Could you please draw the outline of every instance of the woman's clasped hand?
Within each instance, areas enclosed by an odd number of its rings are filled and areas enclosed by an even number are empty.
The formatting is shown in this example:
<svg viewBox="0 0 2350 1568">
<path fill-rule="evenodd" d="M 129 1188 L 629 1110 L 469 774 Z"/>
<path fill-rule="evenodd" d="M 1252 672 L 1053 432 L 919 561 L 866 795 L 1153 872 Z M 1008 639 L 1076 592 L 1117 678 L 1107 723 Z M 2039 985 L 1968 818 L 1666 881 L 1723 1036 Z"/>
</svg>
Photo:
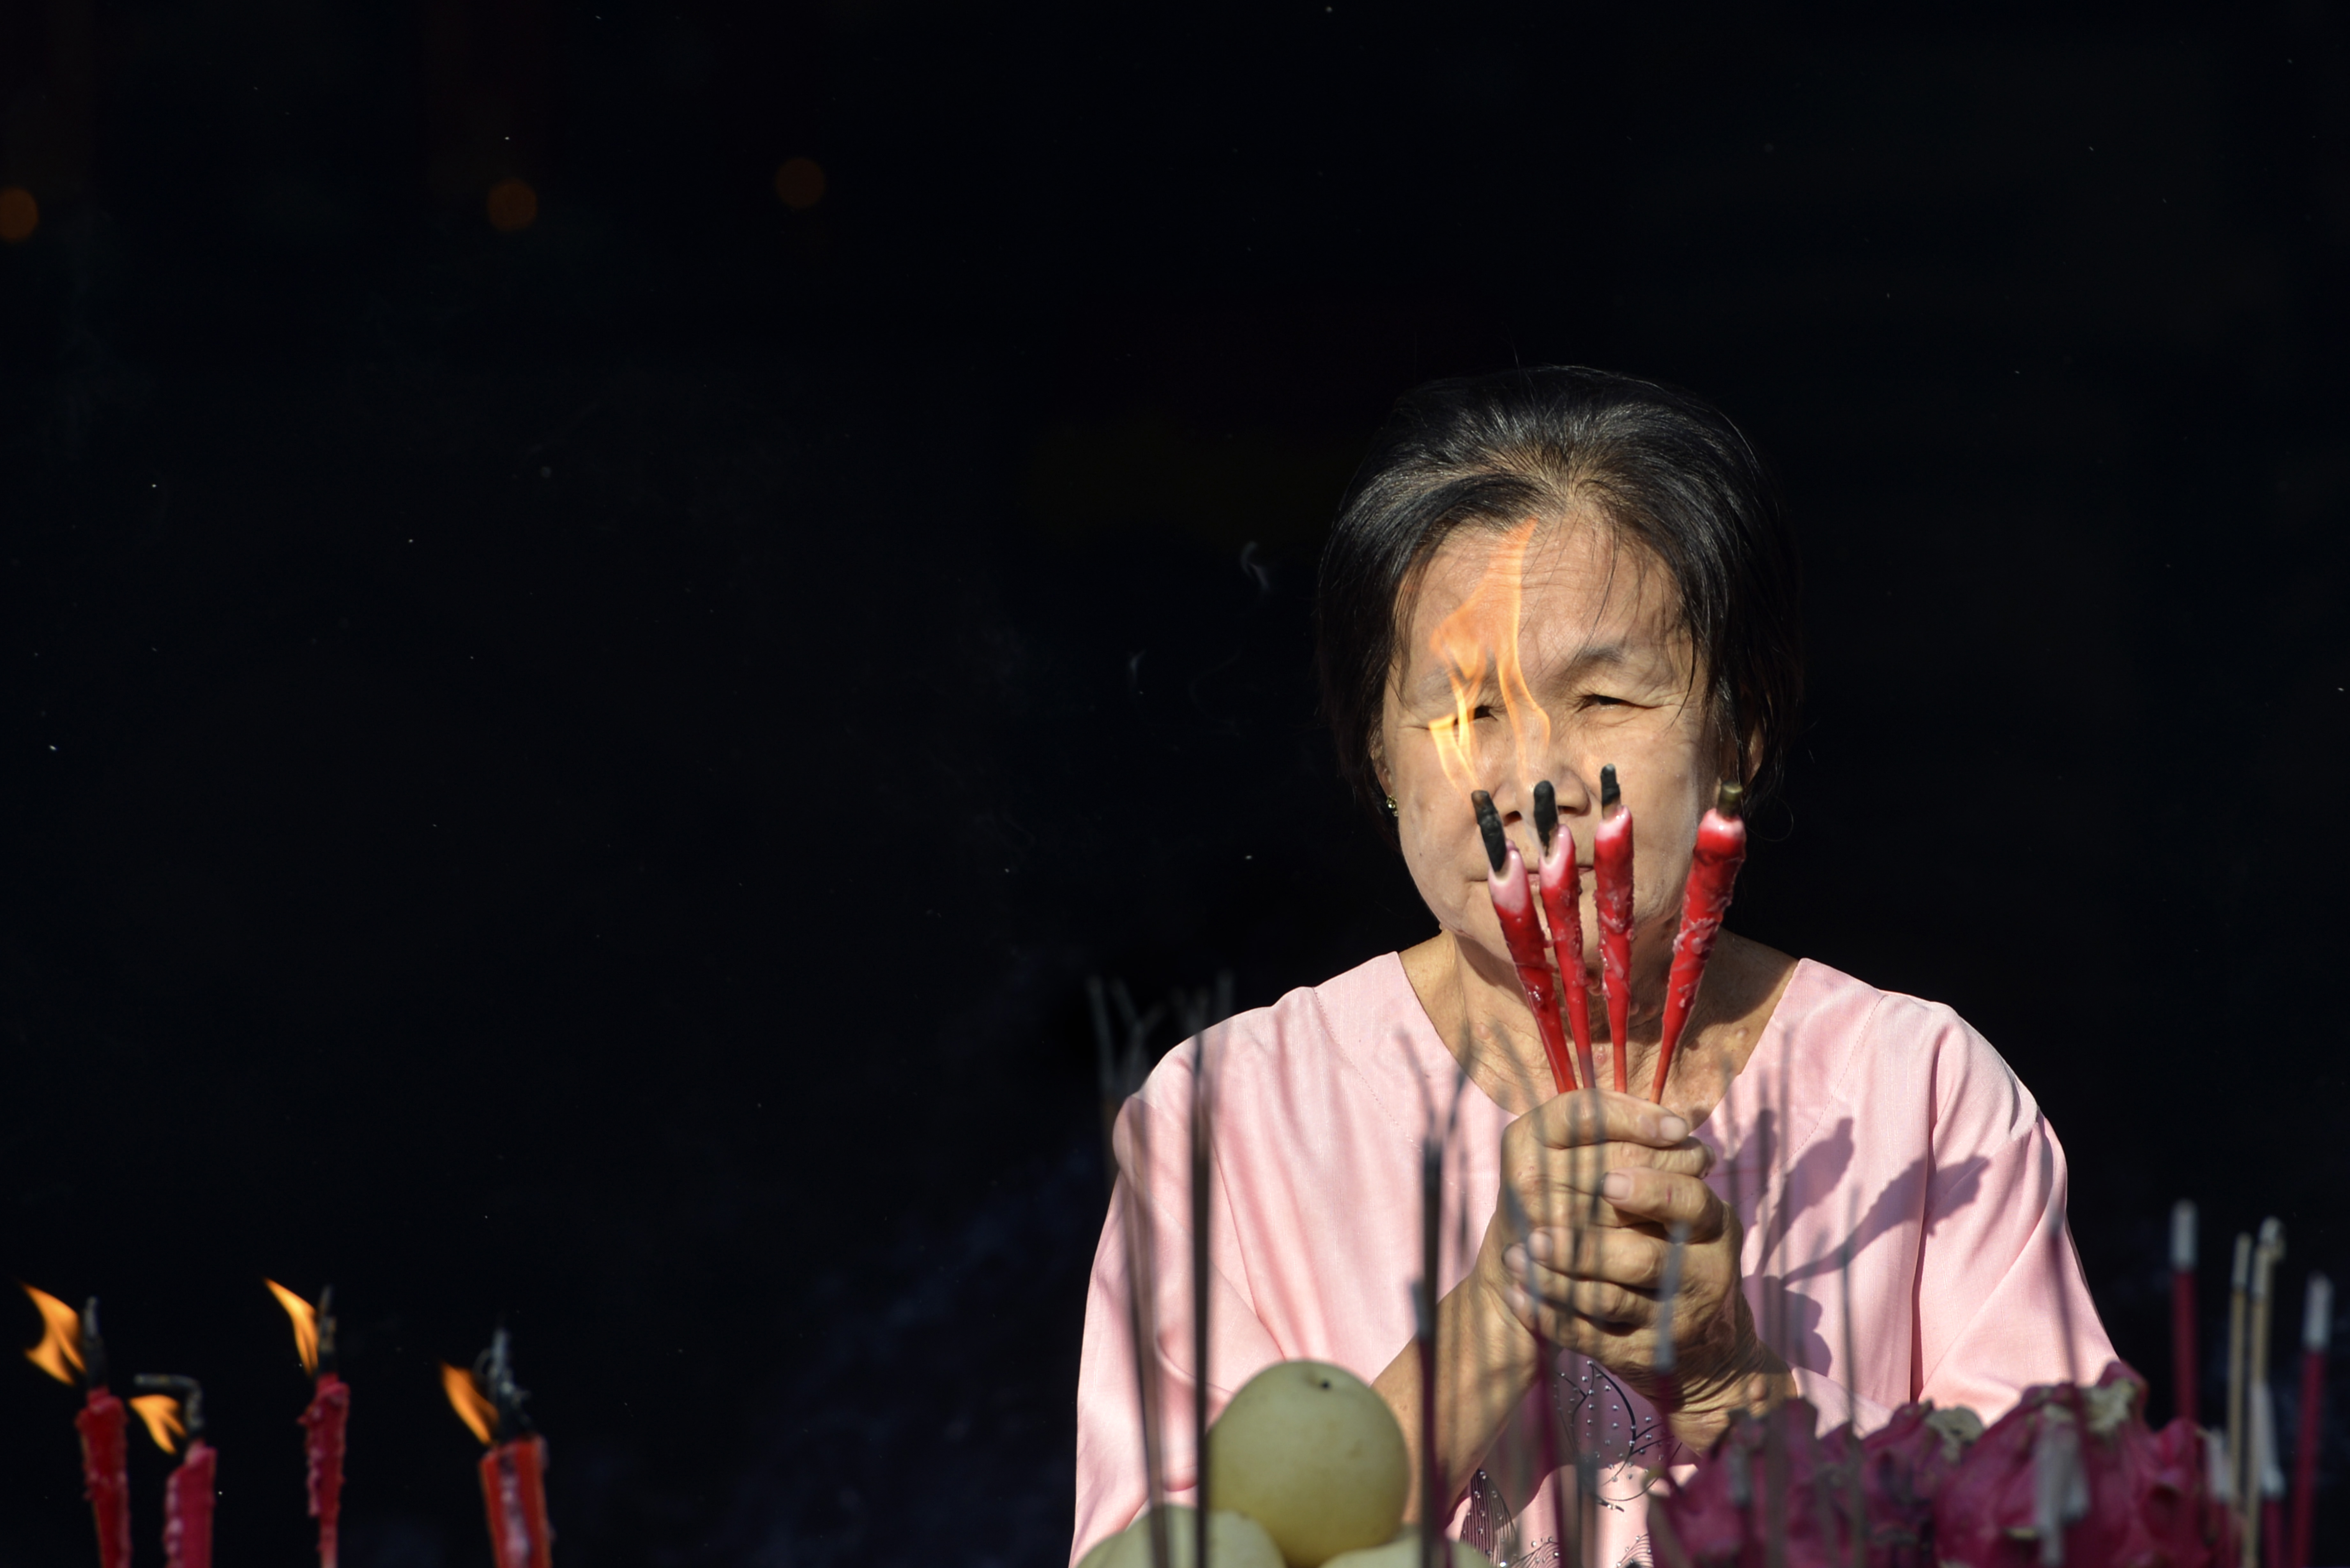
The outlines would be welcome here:
<svg viewBox="0 0 2350 1568">
<path fill-rule="evenodd" d="M 1684 1442 L 1708 1443 L 1734 1409 L 1769 1403 L 1785 1388 L 1785 1368 L 1762 1345 L 1740 1283 L 1741 1225 L 1704 1179 L 1713 1158 L 1680 1115 L 1627 1095 L 1589 1089 L 1555 1097 L 1512 1122 L 1502 1140 L 1503 1196 L 1485 1234 L 1473 1272 L 1485 1304 L 1477 1336 L 1503 1340 L 1491 1351 L 1497 1365 L 1521 1359 L 1541 1342 L 1585 1355 L 1672 1413 L 1676 1433 Z M 1673 1342 L 1671 1388 L 1658 1375 L 1660 1328 Z M 1672 1233 L 1686 1226 L 1677 1281 L 1669 1281 Z M 1661 1293 L 1673 1283 L 1669 1313 Z"/>
</svg>

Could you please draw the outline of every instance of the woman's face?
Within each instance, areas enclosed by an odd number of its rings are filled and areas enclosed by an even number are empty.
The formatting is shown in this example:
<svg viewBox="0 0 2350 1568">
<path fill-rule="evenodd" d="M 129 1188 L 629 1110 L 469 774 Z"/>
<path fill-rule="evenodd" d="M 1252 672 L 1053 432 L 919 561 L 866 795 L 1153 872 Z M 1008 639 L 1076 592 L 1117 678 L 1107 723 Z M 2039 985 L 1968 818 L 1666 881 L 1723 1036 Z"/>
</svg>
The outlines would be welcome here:
<svg viewBox="0 0 2350 1568">
<path fill-rule="evenodd" d="M 1586 510 L 1503 531 L 1474 526 L 1456 531 L 1434 556 L 1404 607 L 1405 640 L 1386 698 L 1374 762 L 1395 804 L 1403 853 L 1419 892 L 1444 929 L 1503 969 L 1509 961 L 1486 885 L 1489 868 L 1469 794 L 1485 788 L 1530 867 L 1541 857 L 1533 818 L 1533 786 L 1545 777 L 1555 784 L 1561 823 L 1574 831 L 1583 876 L 1586 957 L 1596 963 L 1597 932 L 1589 872 L 1603 766 L 1612 763 L 1636 826 L 1637 974 L 1661 959 L 1674 929 L 1700 816 L 1712 801 L 1729 762 L 1710 731 L 1702 670 L 1697 672 L 1669 572 Z"/>
</svg>

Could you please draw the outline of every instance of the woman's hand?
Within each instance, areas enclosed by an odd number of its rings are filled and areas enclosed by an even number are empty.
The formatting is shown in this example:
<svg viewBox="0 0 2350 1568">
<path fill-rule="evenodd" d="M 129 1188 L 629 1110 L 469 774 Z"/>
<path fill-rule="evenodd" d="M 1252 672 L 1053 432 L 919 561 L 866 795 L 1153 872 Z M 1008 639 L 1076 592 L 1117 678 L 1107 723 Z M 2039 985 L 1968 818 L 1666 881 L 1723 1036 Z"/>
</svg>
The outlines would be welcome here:
<svg viewBox="0 0 2350 1568">
<path fill-rule="evenodd" d="M 1698 1446 L 1708 1446 L 1733 1409 L 1772 1401 L 1785 1386 L 1784 1368 L 1761 1345 L 1740 1285 L 1741 1226 L 1702 1179 L 1711 1159 L 1681 1116 L 1626 1095 L 1587 1090 L 1555 1098 L 1513 1123 L 1503 1138 L 1503 1199 L 1481 1250 L 1477 1271 L 1490 1282 L 1523 1333 L 1584 1354 L 1653 1399 L 1663 1391 L 1654 1369 L 1671 1230 L 1688 1228 L 1669 1328 L 1675 1349 L 1673 1421 L 1677 1436 Z"/>
</svg>

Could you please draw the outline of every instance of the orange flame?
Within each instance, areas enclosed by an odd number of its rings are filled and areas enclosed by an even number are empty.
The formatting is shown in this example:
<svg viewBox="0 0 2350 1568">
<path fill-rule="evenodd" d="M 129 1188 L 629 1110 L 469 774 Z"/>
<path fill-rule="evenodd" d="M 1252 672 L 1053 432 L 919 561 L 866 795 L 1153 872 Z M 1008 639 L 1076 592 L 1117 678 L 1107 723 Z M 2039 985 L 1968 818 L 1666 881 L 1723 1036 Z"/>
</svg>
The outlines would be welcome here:
<svg viewBox="0 0 2350 1568">
<path fill-rule="evenodd" d="M 317 1312 L 311 1304 L 294 1293 L 274 1281 L 265 1279 L 265 1283 L 287 1314 L 292 1324 L 297 1355 L 306 1372 L 315 1376 L 318 1365 L 319 1334 Z"/>
<path fill-rule="evenodd" d="M 444 1391 L 453 1411 L 485 1446 L 494 1443 L 497 1419 L 495 1407 L 479 1391 L 470 1373 L 443 1362 L 440 1365 Z"/>
<path fill-rule="evenodd" d="M 1521 778 L 1536 773 L 1547 751 L 1551 727 L 1547 713 L 1534 699 L 1523 675 L 1520 649 L 1524 558 L 1537 524 L 1532 518 L 1503 536 L 1473 592 L 1433 629 L 1430 639 L 1431 651 L 1444 663 L 1454 701 L 1454 712 L 1431 725 L 1440 763 L 1449 782 L 1464 795 L 1481 785 L 1481 772 L 1472 726 L 1475 708 L 1484 704 L 1489 685 L 1496 687 L 1510 729 Z"/>
<path fill-rule="evenodd" d="M 166 1453 L 178 1453 L 178 1440 L 186 1436 L 180 1400 L 168 1395 L 151 1394 L 133 1397 L 128 1403 L 143 1422 L 151 1439 Z"/>
<path fill-rule="evenodd" d="M 28 1361 L 61 1383 L 71 1384 L 86 1366 L 81 1347 L 79 1317 L 73 1308 L 54 1296 L 20 1282 L 20 1285 L 38 1310 L 46 1324 L 43 1341 L 24 1352 Z"/>
</svg>

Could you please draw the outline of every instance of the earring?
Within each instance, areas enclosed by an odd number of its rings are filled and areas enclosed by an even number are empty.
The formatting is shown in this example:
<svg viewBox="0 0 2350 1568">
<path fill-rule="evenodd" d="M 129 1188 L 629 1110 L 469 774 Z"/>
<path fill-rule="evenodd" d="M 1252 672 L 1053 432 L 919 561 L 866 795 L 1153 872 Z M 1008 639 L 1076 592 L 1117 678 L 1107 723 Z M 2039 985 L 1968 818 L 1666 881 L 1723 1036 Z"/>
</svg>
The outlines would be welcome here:
<svg viewBox="0 0 2350 1568">
<path fill-rule="evenodd" d="M 1391 815 L 1397 815 L 1397 803 L 1393 794 L 1387 794 L 1385 798 L 1385 806 Z"/>
</svg>

